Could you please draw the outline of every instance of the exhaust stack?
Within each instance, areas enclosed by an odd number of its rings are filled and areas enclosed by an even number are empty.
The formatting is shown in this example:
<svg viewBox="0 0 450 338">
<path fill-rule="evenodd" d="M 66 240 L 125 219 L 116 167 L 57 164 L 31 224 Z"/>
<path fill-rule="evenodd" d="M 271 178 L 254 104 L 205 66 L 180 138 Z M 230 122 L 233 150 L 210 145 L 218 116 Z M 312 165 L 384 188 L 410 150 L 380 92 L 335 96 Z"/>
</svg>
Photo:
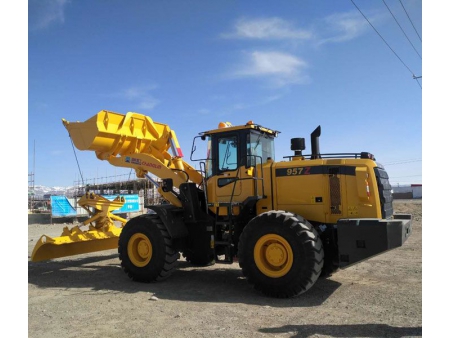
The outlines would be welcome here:
<svg viewBox="0 0 450 338">
<path fill-rule="evenodd" d="M 319 159 L 321 158 L 320 154 L 319 143 L 319 138 L 321 134 L 321 129 L 320 124 L 311 134 L 311 149 L 312 147 L 311 154 L 311 159 Z"/>
</svg>

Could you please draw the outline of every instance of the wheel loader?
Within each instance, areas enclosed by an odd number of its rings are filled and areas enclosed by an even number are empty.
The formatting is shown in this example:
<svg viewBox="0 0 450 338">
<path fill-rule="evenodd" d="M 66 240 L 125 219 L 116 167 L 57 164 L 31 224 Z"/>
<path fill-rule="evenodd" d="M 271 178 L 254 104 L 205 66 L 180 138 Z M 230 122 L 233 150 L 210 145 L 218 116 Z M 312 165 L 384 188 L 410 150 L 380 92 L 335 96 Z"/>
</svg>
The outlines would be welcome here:
<svg viewBox="0 0 450 338">
<path fill-rule="evenodd" d="M 310 289 L 321 276 L 326 276 L 382 253 L 402 246 L 410 235 L 412 228 L 412 215 L 393 213 L 393 201 L 388 173 L 370 152 L 348 153 L 321 153 L 319 149 L 320 125 L 310 134 L 311 148 L 310 154 L 303 154 L 306 148 L 305 138 L 291 138 L 291 154 L 279 161 L 275 160 L 274 142 L 280 131 L 267 128 L 250 121 L 241 126 L 222 121 L 216 129 L 201 132 L 193 139 L 190 160 L 198 163 L 198 170 L 185 161 L 175 133 L 168 125 L 154 121 L 148 116 L 134 112 L 124 114 L 103 110 L 83 122 L 71 122 L 61 119 L 76 148 L 81 151 L 93 151 L 98 159 L 107 161 L 113 166 L 135 169 L 137 177 L 151 179 L 167 204 L 144 206 L 151 211 L 124 222 L 124 226 L 107 236 L 91 236 L 90 240 L 74 238 L 66 234 L 38 246 L 32 256 L 32 261 L 74 255 L 92 250 L 117 249 L 122 270 L 133 280 L 139 282 L 151 282 L 163 280 L 171 275 L 181 257 L 195 266 L 237 262 L 250 285 L 266 296 L 284 298 L 299 296 Z M 102 220 L 110 220 L 109 206 L 103 207 Z M 202 144 L 207 154 L 200 155 L 196 150 Z M 90 231 L 102 232 L 102 227 L 93 226 Z M 109 244 L 103 246 L 96 243 L 107 240 Z M 95 224 L 97 215 L 90 220 Z"/>
</svg>

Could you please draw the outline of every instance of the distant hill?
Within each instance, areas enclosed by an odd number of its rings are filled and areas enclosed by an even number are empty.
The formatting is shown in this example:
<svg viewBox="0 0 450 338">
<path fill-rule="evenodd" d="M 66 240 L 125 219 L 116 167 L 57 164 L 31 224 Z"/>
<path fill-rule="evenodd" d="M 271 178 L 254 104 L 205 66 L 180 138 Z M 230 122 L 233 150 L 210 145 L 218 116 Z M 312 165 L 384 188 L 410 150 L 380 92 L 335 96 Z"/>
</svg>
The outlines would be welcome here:
<svg viewBox="0 0 450 338">
<path fill-rule="evenodd" d="M 60 195 L 71 196 L 77 191 L 77 187 L 72 186 L 66 187 L 49 187 L 40 185 L 36 185 L 34 188 L 34 195 L 37 198 L 44 198 L 45 195 Z M 28 194 L 30 195 L 33 194 L 33 192 L 29 186 Z"/>
</svg>

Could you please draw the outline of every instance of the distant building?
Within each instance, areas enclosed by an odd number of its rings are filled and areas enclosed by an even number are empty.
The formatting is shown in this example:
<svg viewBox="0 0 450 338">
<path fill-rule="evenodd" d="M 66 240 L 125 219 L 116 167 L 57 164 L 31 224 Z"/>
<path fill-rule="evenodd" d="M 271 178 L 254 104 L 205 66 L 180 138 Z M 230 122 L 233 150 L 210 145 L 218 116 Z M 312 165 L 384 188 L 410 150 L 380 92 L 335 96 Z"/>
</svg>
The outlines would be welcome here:
<svg viewBox="0 0 450 338">
<path fill-rule="evenodd" d="M 392 187 L 393 197 L 395 199 L 421 199 L 422 197 L 422 184 L 413 184 L 409 185 L 395 186 Z"/>
</svg>

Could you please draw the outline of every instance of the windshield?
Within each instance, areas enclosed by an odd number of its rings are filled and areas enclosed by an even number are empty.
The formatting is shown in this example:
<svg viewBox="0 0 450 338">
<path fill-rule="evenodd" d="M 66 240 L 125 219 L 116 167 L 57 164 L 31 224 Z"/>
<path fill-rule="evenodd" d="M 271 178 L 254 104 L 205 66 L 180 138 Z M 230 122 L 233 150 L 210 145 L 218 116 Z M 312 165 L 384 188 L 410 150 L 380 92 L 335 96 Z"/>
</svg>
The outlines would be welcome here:
<svg viewBox="0 0 450 338">
<path fill-rule="evenodd" d="M 248 165 L 253 166 L 261 161 L 262 157 L 262 163 L 266 163 L 268 158 L 275 159 L 274 138 L 266 134 L 260 133 L 249 133 L 247 141 L 247 154 L 250 155 L 248 161 Z"/>
</svg>

